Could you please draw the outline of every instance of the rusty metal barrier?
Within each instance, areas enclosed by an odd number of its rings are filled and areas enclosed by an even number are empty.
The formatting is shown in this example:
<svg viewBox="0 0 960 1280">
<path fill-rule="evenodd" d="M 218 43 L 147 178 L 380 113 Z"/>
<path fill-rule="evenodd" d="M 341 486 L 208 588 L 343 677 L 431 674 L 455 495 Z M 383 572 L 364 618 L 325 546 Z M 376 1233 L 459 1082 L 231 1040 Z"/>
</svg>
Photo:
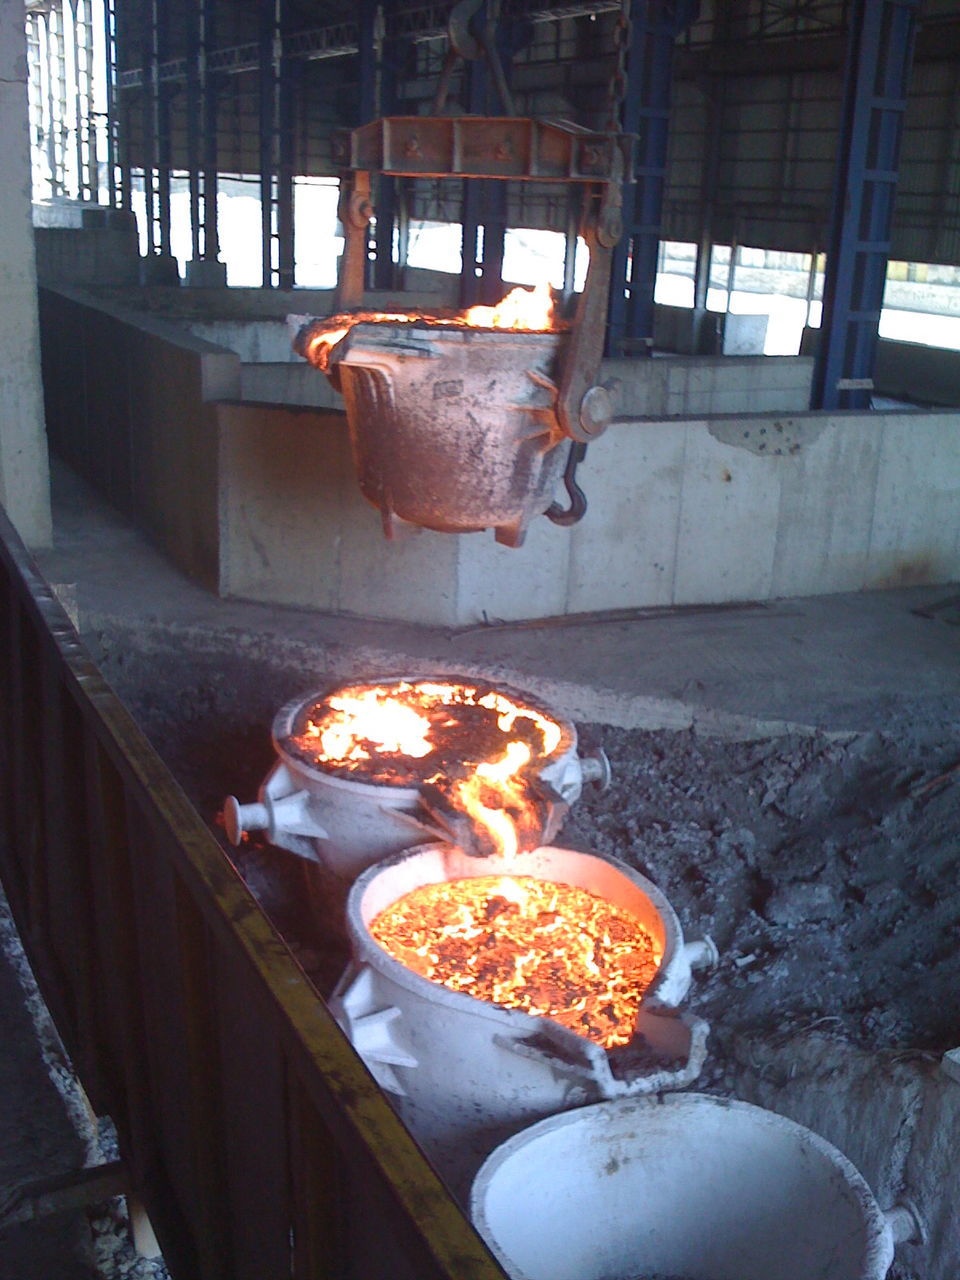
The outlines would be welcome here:
<svg viewBox="0 0 960 1280">
<path fill-rule="evenodd" d="M 84 649 L 64 612 L 0 510 L 0 874 L 38 983 L 95 1111 L 114 1118 L 130 1183 L 146 1207 L 175 1280 L 503 1280 L 504 1275 L 399 1120 L 228 859 Z"/>
</svg>

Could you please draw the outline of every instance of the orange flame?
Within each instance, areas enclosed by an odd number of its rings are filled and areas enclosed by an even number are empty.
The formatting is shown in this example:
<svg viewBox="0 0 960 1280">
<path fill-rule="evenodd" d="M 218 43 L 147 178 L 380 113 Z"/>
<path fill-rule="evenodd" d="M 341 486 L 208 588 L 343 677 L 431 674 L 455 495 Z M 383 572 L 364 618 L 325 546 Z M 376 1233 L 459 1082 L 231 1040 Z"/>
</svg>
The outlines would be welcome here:
<svg viewBox="0 0 960 1280">
<path fill-rule="evenodd" d="M 361 323 L 417 323 L 436 326 L 452 326 L 537 332 L 551 331 L 555 326 L 555 310 L 550 284 L 543 283 L 530 290 L 520 286 L 513 289 L 495 306 L 476 305 L 461 313 L 447 316 L 425 313 L 360 311 L 352 313 L 342 313 L 313 322 L 302 331 L 297 341 L 297 348 L 308 361 L 322 371 L 328 370 L 332 352 L 354 325 Z"/>
<path fill-rule="evenodd" d="M 533 848 L 542 840 L 542 818 L 532 772 L 538 764 L 555 753 L 563 739 L 562 726 L 535 708 L 516 701 L 499 691 L 462 684 L 431 681 L 399 681 L 393 684 L 348 686 L 310 707 L 302 731 L 293 733 L 287 743 L 312 764 L 361 776 L 364 781 L 404 785 L 430 784 L 456 811 L 467 814 L 475 831 L 488 837 L 477 841 L 480 848 L 511 857 L 520 847 Z"/>
<path fill-rule="evenodd" d="M 514 741 L 508 744 L 502 758 L 495 762 L 480 762 L 471 776 L 454 784 L 450 792 L 453 803 L 467 814 L 474 823 L 485 828 L 492 838 L 497 854 L 503 857 L 512 857 L 518 852 L 519 844 L 518 828 L 509 811 L 522 812 L 525 804 L 525 783 L 519 771 L 530 762 L 531 754 L 529 747 L 524 742 Z"/>
<path fill-rule="evenodd" d="M 655 975 L 663 954 L 648 931 L 630 913 L 583 889 L 530 877 L 485 876 L 422 886 L 397 900 L 372 920 L 367 928 L 381 947 L 413 971 L 444 986 L 499 1005 L 550 1018 L 578 1034 L 610 1048 L 630 1041 L 643 995 Z"/>
<path fill-rule="evenodd" d="M 347 334 L 353 325 L 362 321 L 375 320 L 379 322 L 410 322 L 414 317 L 407 313 L 383 313 L 367 312 L 332 317 L 323 324 L 335 327 L 326 327 L 310 336 L 304 346 L 303 355 L 312 364 L 324 372 L 329 366 L 330 356 L 334 348 Z"/>
<path fill-rule="evenodd" d="M 370 751 L 362 743 L 372 744 L 381 752 L 398 753 L 415 758 L 423 757 L 431 751 L 428 735 L 431 727 L 429 720 L 416 712 L 414 708 L 398 700 L 383 700 L 376 689 L 367 689 L 348 697 L 331 697 L 328 704 L 332 710 L 343 713 L 343 719 L 336 719 L 318 731 L 322 756 L 330 759 L 353 760 L 366 758 Z M 315 726 L 310 724 L 308 733 L 315 732 Z"/>
<path fill-rule="evenodd" d="M 514 288 L 495 306 L 474 305 L 466 310 L 463 317 L 466 324 L 473 327 L 536 331 L 549 330 L 553 324 L 554 304 L 549 283 L 543 283 L 530 290 L 520 287 Z"/>
</svg>

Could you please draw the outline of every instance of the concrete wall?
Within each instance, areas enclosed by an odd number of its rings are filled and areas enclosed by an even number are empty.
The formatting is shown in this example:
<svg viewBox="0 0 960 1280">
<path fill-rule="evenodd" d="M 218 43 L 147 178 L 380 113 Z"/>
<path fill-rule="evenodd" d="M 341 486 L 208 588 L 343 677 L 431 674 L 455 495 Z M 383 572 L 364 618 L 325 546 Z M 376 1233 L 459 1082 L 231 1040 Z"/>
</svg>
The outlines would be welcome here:
<svg viewBox="0 0 960 1280">
<path fill-rule="evenodd" d="M 614 397 L 618 416 L 634 418 L 759 411 L 797 412 L 808 408 L 813 360 L 796 357 L 677 357 L 652 359 L 612 359 L 603 362 L 600 378 L 615 381 Z M 343 398 L 332 389 L 326 378 L 299 359 L 247 364 L 246 357 L 241 372 L 241 398 L 249 402 L 340 410 L 343 406 Z M 224 343 L 237 351 L 265 350 L 261 336 L 256 331 L 250 338 Z M 228 329 L 242 329 L 238 324 L 191 326 L 192 333 L 228 337 Z M 289 345 L 287 327 L 276 325 Z M 269 322 L 255 322 L 255 331 L 263 330 Z"/>
<path fill-rule="evenodd" d="M 26 61 L 24 5 L 18 0 L 5 0 L 0 6 L 0 229 L 0 461 L 0 501 L 26 543 L 35 546 L 49 545 L 51 538 L 47 449 L 44 428 L 37 315 L 36 273 L 31 216 L 31 178 L 27 108 Z"/>
<path fill-rule="evenodd" d="M 603 362 L 600 379 L 616 381 L 615 399 L 618 415 L 625 417 L 658 417 L 758 411 L 795 412 L 805 410 L 809 403 L 813 361 L 806 357 L 722 356 L 693 355 L 643 359 L 611 359 Z M 280 319 L 221 318 L 202 320 L 191 318 L 183 322 L 193 336 L 233 350 L 242 360 L 241 399 L 263 404 L 342 409 L 343 401 L 326 380 L 292 351 L 293 326 Z"/>
<path fill-rule="evenodd" d="M 43 293 L 44 360 L 52 438 L 68 461 L 143 529 L 186 571 L 226 595 L 365 615 L 457 626 L 488 618 L 514 619 L 612 609 L 753 600 L 952 580 L 960 576 L 960 413 L 748 413 L 763 397 L 805 400 L 810 364 L 790 358 L 679 358 L 622 362 L 623 394 L 633 410 L 591 447 L 579 477 L 591 503 L 584 522 L 567 530 L 537 518 L 522 549 L 503 548 L 487 533 L 458 537 L 422 532 L 393 543 L 383 540 L 379 513 L 362 499 L 355 481 L 345 416 L 328 410 L 242 402 L 240 359 L 163 319 L 119 313 L 79 296 Z M 322 375 L 291 365 L 266 365 L 324 386 Z M 725 396 L 736 414 L 716 413 Z"/>
<path fill-rule="evenodd" d="M 44 388 L 52 447 L 117 508 L 143 529 L 185 571 L 216 590 L 219 581 L 218 480 L 218 435 L 214 400 L 238 394 L 240 362 L 235 355 L 190 336 L 182 327 L 149 317 L 132 317 L 91 303 L 82 293 L 41 291 Z"/>
<path fill-rule="evenodd" d="M 883 395 L 927 405 L 960 406 L 960 351 L 925 346 L 921 344 L 881 339 L 878 344 L 877 358 L 874 379 L 877 391 Z"/>
<path fill-rule="evenodd" d="M 755 600 L 942 581 L 960 577 L 960 414 L 893 414 L 720 417 L 705 420 L 619 423 L 591 448 L 580 475 L 591 504 L 584 522 L 567 531 L 537 519 L 522 549 L 500 548 L 487 533 L 456 538 L 425 532 L 394 544 L 382 541 L 379 514 L 362 500 L 353 481 L 347 433 L 339 416 L 237 405 L 221 408 L 221 587 L 225 594 L 415 621 L 461 626 L 487 618 L 514 619 L 620 608 Z"/>
<path fill-rule="evenodd" d="M 72 285 L 137 285 L 139 278 L 141 261 L 135 215 L 129 212 L 98 205 L 85 205 L 78 201 L 58 201 L 47 205 L 36 205 L 33 209 L 34 238 L 36 249 L 37 273 L 40 283 L 54 288 Z"/>
<path fill-rule="evenodd" d="M 616 403 L 618 416 L 624 418 L 686 416 L 765 411 L 787 413 L 805 411 L 809 404 L 813 360 L 804 357 L 726 356 L 666 356 L 661 358 L 637 360 L 608 360 L 603 362 L 601 379 L 617 378 Z"/>
</svg>

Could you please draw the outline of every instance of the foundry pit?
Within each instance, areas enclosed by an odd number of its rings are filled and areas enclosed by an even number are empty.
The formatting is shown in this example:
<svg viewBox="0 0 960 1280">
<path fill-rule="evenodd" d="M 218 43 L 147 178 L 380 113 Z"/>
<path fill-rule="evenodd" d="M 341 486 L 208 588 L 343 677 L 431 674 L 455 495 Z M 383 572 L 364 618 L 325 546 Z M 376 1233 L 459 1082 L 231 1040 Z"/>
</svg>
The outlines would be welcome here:
<svg viewBox="0 0 960 1280">
<path fill-rule="evenodd" d="M 797 1120 L 833 1142 L 858 1167 L 886 1208 L 907 1184 L 915 1189 L 937 1239 L 951 1240 L 953 1209 L 942 1203 L 934 1134 L 954 1121 L 955 1085 L 936 1066 L 957 1022 L 956 903 L 949 890 L 956 872 L 956 807 L 947 785 L 911 799 L 909 787 L 938 776 L 959 754 L 960 687 L 953 689 L 952 629 L 908 612 L 923 601 L 910 594 L 874 598 L 872 634 L 903 635 L 932 659 L 942 637 L 944 662 L 940 688 L 905 678 L 902 661 L 891 665 L 885 707 L 874 692 L 885 679 L 882 648 L 871 651 L 869 691 L 857 678 L 856 629 L 840 625 L 846 605 L 793 604 L 779 613 L 740 613 L 570 628 L 561 661 L 552 633 L 490 631 L 451 642 L 473 662 L 496 644 L 512 663 L 512 680 L 500 666 L 500 680 L 540 690 L 551 705 L 575 707 L 583 748 L 602 744 L 610 755 L 617 786 L 604 795 L 588 791 L 563 829 L 561 844 L 629 858 L 665 890 L 687 929 L 712 933 L 723 955 L 719 972 L 697 985 L 693 1010 L 713 1023 L 711 1051 L 696 1089 L 753 1101 Z M 228 789 L 252 793 L 273 761 L 269 724 L 275 709 L 304 690 L 304 671 L 342 681 L 358 674 L 331 630 L 327 647 L 318 651 L 316 626 L 276 643 L 252 606 L 233 606 L 251 622 L 242 645 L 206 625 L 184 643 L 161 625 L 131 629 L 101 595 L 98 629 L 109 676 L 120 687 L 202 811 L 215 813 Z M 322 990 L 331 991 L 348 959 L 348 942 L 323 869 L 289 856 L 277 876 L 277 854 L 253 836 L 234 855 L 242 871 Z M 802 722 L 803 667 L 790 692 L 771 676 L 801 646 L 837 645 L 806 688 L 807 710 L 844 734 L 783 733 L 784 712 Z M 642 697 L 646 671 L 669 688 L 668 659 L 680 671 L 699 643 L 699 671 L 721 691 L 717 709 Z M 907 1245 L 891 1277 L 954 1280 L 946 1244 L 935 1253 Z M 735 636 L 749 651 L 751 628 L 758 638 L 750 678 L 739 686 L 711 655 Z M 363 672 L 397 670 L 398 659 L 367 624 Z M 638 693 L 630 704 L 617 696 L 609 675 L 627 656 Z M 419 649 L 420 670 L 430 673 L 449 663 L 450 639 Z M 707 717 L 726 737 L 674 727 L 685 717 Z M 830 680 L 842 681 L 845 701 L 822 702 Z M 583 722 L 602 719 L 633 720 L 630 729 Z"/>
<path fill-rule="evenodd" d="M 449 668 L 531 690 L 576 721 L 582 748 L 606 747 L 617 787 L 604 795 L 588 791 L 558 839 L 568 847 L 624 855 L 663 889 L 692 937 L 710 932 L 723 955 L 718 971 L 697 986 L 693 1011 L 713 1023 L 712 1047 L 696 1091 L 743 1098 L 795 1119 L 833 1143 L 859 1168 L 885 1209 L 908 1187 L 928 1220 L 930 1243 L 905 1247 L 890 1280 L 954 1280 L 960 1225 L 942 1189 L 952 1174 L 944 1159 L 943 1135 L 960 1132 L 957 1084 L 938 1067 L 957 1024 L 957 806 L 948 781 L 921 791 L 960 757 L 960 687 L 947 594 L 935 589 L 786 602 L 777 607 L 584 620 L 575 625 L 440 632 L 212 602 L 190 589 L 102 510 L 90 526 L 89 496 L 70 509 L 73 526 L 85 528 L 82 574 L 66 546 L 43 560 L 54 581 L 79 583 L 68 596 L 113 685 L 121 692 L 201 813 L 215 815 L 229 790 L 251 796 L 276 758 L 268 729 L 275 711 L 308 688 L 403 670 L 426 675 Z M 337 879 L 253 836 L 232 856 L 322 992 L 331 993 L 350 955 Z"/>
</svg>

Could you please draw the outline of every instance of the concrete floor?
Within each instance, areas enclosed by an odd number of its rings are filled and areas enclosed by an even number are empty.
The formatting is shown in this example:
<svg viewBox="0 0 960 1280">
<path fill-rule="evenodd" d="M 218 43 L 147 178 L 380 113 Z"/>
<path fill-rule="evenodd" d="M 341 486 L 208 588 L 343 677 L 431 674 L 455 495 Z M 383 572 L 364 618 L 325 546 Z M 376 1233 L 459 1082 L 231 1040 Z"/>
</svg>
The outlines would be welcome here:
<svg viewBox="0 0 960 1280">
<path fill-rule="evenodd" d="M 331 616 L 216 599 L 181 576 L 67 470 L 55 468 L 55 547 L 37 556 L 42 571 L 57 589 L 93 643 L 113 626 L 235 635 L 240 646 L 283 651 L 291 662 L 337 674 L 432 669 L 483 674 L 533 689 L 577 720 L 601 720 L 622 727 L 674 728 L 692 726 L 709 735 L 757 737 L 800 726 L 841 732 L 894 727 L 901 716 L 956 717 L 960 709 L 960 587 L 940 586 L 739 606 L 609 614 L 531 624 L 490 625 L 457 631 Z M 0 1185 L 46 1176 L 81 1164 L 82 1145 L 49 1081 L 14 975 L 0 968 L 0 1079 L 6 1104 L 0 1111 Z M 82 1225 L 76 1217 L 18 1230 L 0 1240 L 0 1280 L 66 1280 L 93 1275 L 77 1244 Z"/>
<path fill-rule="evenodd" d="M 78 614 L 81 632 L 94 636 L 112 624 L 233 634 L 244 645 L 302 655 L 305 673 L 322 667 L 335 674 L 432 669 L 484 674 L 532 688 L 575 719 L 602 721 L 623 727 L 674 728 L 689 726 L 725 736 L 763 736 L 796 725 L 836 731 L 861 731 L 894 723 L 900 714 L 952 715 L 960 709 L 960 586 L 949 585 L 784 600 L 771 603 L 610 613 L 524 623 L 499 623 L 457 630 L 366 620 L 217 598 L 186 579 L 64 467 L 54 469 L 55 548 L 38 556 L 41 570 Z"/>
</svg>

